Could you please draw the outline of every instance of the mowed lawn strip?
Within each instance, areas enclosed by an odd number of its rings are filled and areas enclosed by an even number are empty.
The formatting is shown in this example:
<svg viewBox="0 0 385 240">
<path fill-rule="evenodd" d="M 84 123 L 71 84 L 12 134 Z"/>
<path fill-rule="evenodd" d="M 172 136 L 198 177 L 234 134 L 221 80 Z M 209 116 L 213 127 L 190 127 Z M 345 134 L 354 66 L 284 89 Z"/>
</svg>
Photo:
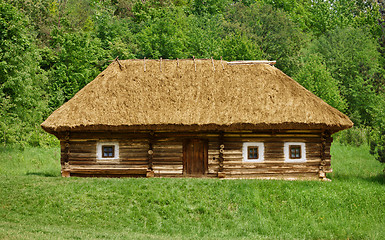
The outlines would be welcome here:
<svg viewBox="0 0 385 240">
<path fill-rule="evenodd" d="M 59 164 L 58 156 L 54 156 L 58 151 L 54 149 L 26 149 L 22 153 L 2 148 L 0 171 L 0 238 L 11 239 L 125 239 L 129 238 L 142 239 L 278 239 L 385 239 L 385 181 L 382 175 L 382 166 L 369 155 L 367 147 L 346 147 L 334 143 L 332 150 L 333 154 L 333 173 L 329 175 L 333 182 L 300 181 L 252 180 L 188 179 L 168 179 L 164 178 L 140 179 L 72 178 L 50 177 L 59 175 L 60 167 L 54 170 Z M 7 166 L 17 166 L 18 157 L 30 152 L 38 154 L 48 152 L 50 156 L 46 156 L 47 165 L 41 165 L 38 160 L 28 165 L 30 169 L 12 170 L 12 174 L 3 174 Z M 7 156 L 12 156 L 13 164 Z M 25 157 L 21 162 L 28 162 Z"/>
</svg>

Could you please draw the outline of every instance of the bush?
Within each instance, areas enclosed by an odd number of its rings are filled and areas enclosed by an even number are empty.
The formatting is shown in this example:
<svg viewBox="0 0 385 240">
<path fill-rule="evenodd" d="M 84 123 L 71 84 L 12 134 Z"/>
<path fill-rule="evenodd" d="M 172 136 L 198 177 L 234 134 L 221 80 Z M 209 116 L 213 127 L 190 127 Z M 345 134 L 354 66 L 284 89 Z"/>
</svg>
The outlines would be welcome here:
<svg viewBox="0 0 385 240">
<path fill-rule="evenodd" d="M 381 129 L 373 129 L 371 134 L 370 149 L 370 153 L 375 156 L 376 160 L 377 160 L 382 163 L 385 163 L 385 129 L 383 128 L 379 128 Z"/>
<path fill-rule="evenodd" d="M 371 133 L 371 129 L 367 127 L 352 127 L 351 129 L 345 130 L 337 133 L 333 135 L 335 141 L 336 141 L 344 145 L 356 146 L 356 147 L 367 144 L 369 145 L 371 137 L 370 138 Z"/>
</svg>

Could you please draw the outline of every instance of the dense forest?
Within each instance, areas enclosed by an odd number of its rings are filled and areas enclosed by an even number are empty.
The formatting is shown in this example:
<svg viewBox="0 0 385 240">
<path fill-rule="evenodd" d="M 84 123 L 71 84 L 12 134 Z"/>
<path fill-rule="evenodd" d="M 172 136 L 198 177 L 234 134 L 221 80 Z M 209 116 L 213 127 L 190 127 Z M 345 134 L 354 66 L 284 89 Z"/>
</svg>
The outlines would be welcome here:
<svg viewBox="0 0 385 240">
<path fill-rule="evenodd" d="M 55 144 L 55 139 L 40 129 L 41 122 L 108 66 L 115 57 L 122 59 L 139 58 L 210 58 L 230 60 L 258 59 L 277 60 L 276 66 L 331 105 L 348 115 L 358 129 L 365 129 L 369 136 L 372 152 L 381 161 L 385 161 L 385 1 L 363 0 L 155 0 L 0 0 L 0 141 L 4 144 L 40 145 Z"/>
</svg>

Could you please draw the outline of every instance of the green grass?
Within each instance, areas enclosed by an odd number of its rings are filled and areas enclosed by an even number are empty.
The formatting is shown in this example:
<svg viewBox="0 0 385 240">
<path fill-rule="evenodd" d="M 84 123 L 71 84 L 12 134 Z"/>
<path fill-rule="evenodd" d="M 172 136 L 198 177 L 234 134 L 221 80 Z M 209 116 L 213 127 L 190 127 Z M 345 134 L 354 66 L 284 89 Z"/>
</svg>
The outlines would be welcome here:
<svg viewBox="0 0 385 240">
<path fill-rule="evenodd" d="M 60 176 L 60 148 L 34 148 L 28 147 L 24 149 L 21 149 L 17 147 L 0 147 L 0 176 L 26 176 L 34 175 L 50 177 L 56 176 Z"/>
<path fill-rule="evenodd" d="M 369 155 L 367 147 L 354 148 L 334 144 L 332 148 L 334 172 L 329 175 L 333 182 L 302 181 L 250 180 L 188 179 L 137 179 L 63 178 L 59 177 L 59 150 L 33 148 L 22 151 L 0 148 L 0 239 L 243 239 L 385 239 L 385 180 L 382 174 L 382 166 Z"/>
</svg>

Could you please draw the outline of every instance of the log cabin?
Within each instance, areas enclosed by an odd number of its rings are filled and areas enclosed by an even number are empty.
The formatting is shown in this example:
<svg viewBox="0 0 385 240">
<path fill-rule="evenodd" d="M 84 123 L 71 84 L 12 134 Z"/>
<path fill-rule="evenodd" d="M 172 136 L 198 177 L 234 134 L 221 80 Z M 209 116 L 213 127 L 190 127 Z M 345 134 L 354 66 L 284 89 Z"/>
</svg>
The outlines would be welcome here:
<svg viewBox="0 0 385 240">
<path fill-rule="evenodd" d="M 44 130 L 60 139 L 62 176 L 137 177 L 196 177 L 286 179 L 299 179 L 326 180 L 326 173 L 331 172 L 331 157 L 330 150 L 333 133 L 352 127 L 353 124 L 348 117 L 319 98 L 274 66 L 274 62 L 266 61 L 248 61 L 228 62 L 210 59 L 158 60 L 139 59 L 131 60 L 116 60 L 71 99 L 51 114 L 41 125 Z"/>
</svg>

